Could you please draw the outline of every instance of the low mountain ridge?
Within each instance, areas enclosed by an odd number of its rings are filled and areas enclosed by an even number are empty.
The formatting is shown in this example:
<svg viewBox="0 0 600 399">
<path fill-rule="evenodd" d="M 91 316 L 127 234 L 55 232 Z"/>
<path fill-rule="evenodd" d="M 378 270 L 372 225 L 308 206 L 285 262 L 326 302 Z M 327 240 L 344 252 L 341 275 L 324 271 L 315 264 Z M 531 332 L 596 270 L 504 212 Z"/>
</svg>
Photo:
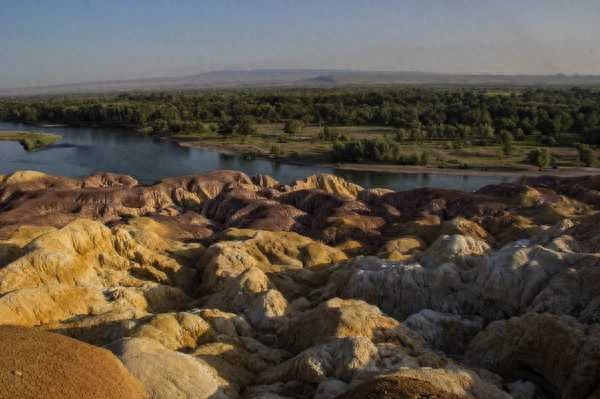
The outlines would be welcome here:
<svg viewBox="0 0 600 399">
<path fill-rule="evenodd" d="M 212 71 L 183 76 L 178 76 L 68 83 L 43 86 L 15 88 L 0 88 L 0 96 L 7 97 L 16 96 L 66 94 L 85 94 L 136 91 L 156 91 L 240 88 L 283 87 L 323 87 L 398 85 L 423 86 L 489 86 L 493 87 L 538 86 L 562 87 L 585 86 L 600 86 L 600 75 L 567 75 L 561 74 L 545 75 L 493 74 L 459 74 L 411 71 L 372 71 L 325 69 L 257 69 L 253 70 L 232 70 Z"/>
</svg>

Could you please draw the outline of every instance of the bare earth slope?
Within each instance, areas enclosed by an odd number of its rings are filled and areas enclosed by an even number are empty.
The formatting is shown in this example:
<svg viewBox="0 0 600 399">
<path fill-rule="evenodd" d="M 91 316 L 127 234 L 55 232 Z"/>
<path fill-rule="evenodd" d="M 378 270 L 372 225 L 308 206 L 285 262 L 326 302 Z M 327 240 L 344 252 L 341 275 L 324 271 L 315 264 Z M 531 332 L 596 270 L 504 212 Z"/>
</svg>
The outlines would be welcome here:
<svg viewBox="0 0 600 399">
<path fill-rule="evenodd" d="M 0 361 L 0 398 L 7 399 L 12 398 L 30 399 L 43 397 L 50 399 L 74 399 L 79 398 L 102 399 L 106 398 L 123 399 L 142 399 L 147 397 L 145 391 L 140 382 L 130 375 L 115 356 L 108 351 L 56 334 L 16 327 L 4 326 L 0 328 L 0 341 L 3 351 Z"/>
<path fill-rule="evenodd" d="M 0 333 L 7 354 L 0 363 L 3 394 L 16 397 L 22 368 L 41 375 L 51 366 L 53 380 L 37 379 L 30 389 L 85 386 L 88 398 L 139 397 L 142 388 L 150 398 L 332 399 L 337 398 L 600 398 L 600 177 L 526 179 L 518 183 L 487 186 L 473 193 L 429 188 L 398 192 L 382 189 L 366 189 L 331 175 L 311 176 L 285 186 L 267 176 L 251 176 L 228 170 L 168 179 L 146 187 L 131 177 L 104 173 L 75 180 L 26 171 L 0 177 L 0 325 L 14 325 Z M 71 359 L 61 341 L 48 347 L 58 336 L 41 332 L 52 331 L 113 351 L 119 361 L 103 349 L 89 356 L 102 364 L 78 365 L 94 347 L 72 341 L 69 349 L 83 348 Z M 121 388 L 93 391 L 99 378 L 88 378 L 88 365 L 102 372 Z M 31 352 L 53 357 L 50 362 L 29 362 Z"/>
</svg>

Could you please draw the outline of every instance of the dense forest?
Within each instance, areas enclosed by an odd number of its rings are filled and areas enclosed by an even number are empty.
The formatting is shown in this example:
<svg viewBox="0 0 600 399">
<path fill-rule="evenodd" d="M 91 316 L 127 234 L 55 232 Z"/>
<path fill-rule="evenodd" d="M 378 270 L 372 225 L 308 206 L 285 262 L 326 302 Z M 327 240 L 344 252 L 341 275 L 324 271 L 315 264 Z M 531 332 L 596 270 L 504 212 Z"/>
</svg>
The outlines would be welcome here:
<svg viewBox="0 0 600 399">
<path fill-rule="evenodd" d="M 359 126 L 372 125 L 398 128 L 398 135 L 427 140 L 438 139 L 496 141 L 503 132 L 509 132 L 517 141 L 527 137 L 537 137 L 544 146 L 565 142 L 565 133 L 581 135 L 581 141 L 600 145 L 600 92 L 589 89 L 528 89 L 516 90 L 399 88 L 364 89 L 350 88 L 346 89 L 287 89 L 217 90 L 187 93 L 126 94 L 90 97 L 59 97 L 6 99 L 0 100 L 0 120 L 45 123 L 87 124 L 128 127 L 145 134 L 164 135 L 188 133 L 218 132 L 224 134 L 248 134 L 253 132 L 253 124 L 264 123 L 298 121 L 305 124 L 318 124 L 332 126 Z"/>
</svg>

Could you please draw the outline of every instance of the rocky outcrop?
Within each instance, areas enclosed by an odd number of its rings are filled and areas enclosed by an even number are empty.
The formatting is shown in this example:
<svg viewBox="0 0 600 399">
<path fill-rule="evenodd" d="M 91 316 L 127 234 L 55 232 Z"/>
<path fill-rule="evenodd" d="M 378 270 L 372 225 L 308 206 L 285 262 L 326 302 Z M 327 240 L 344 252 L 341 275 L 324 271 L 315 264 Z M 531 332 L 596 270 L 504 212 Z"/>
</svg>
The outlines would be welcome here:
<svg viewBox="0 0 600 399">
<path fill-rule="evenodd" d="M 423 337 L 427 343 L 429 347 L 442 351 L 448 354 L 455 355 L 464 353 L 469 343 L 478 332 L 482 330 L 483 326 L 483 320 L 478 317 L 462 317 L 458 315 L 445 313 L 436 312 L 429 309 L 425 309 L 408 317 L 405 321 L 405 325 Z"/>
<path fill-rule="evenodd" d="M 286 347 L 294 351 L 299 351 L 332 338 L 339 338 L 355 336 L 365 337 L 376 342 L 394 341 L 411 348 L 417 348 L 421 346 L 420 337 L 392 318 L 385 315 L 376 307 L 359 300 L 343 300 L 336 298 L 325 302 L 313 309 L 300 313 L 292 318 L 282 327 L 278 334 Z M 310 325 L 310 330 L 304 327 Z"/>
<path fill-rule="evenodd" d="M 380 377 L 364 383 L 337 397 L 337 399 L 360 399 L 370 397 L 374 397 L 384 399 L 394 399 L 398 398 L 413 399 L 419 399 L 424 397 L 434 399 L 463 399 L 468 396 L 462 395 L 456 395 L 436 386 L 428 381 L 411 378 L 393 377 Z"/>
<path fill-rule="evenodd" d="M 522 316 L 491 323 L 487 328 L 476 336 L 469 346 L 467 358 L 471 363 L 499 373 L 510 381 L 524 380 L 534 383 L 539 394 L 548 397 L 577 398 L 594 398 L 600 396 L 600 325 L 582 325 L 569 316 L 530 313 Z"/>
<path fill-rule="evenodd" d="M 61 322 L 83 316 L 95 316 L 108 313 L 121 313 L 128 310 L 138 315 L 150 312 L 182 308 L 189 299 L 185 292 L 189 290 L 190 278 L 194 279 L 197 271 L 185 266 L 164 252 L 155 242 L 149 248 L 137 241 L 126 229 L 111 230 L 101 223 L 88 220 L 75 220 L 60 230 L 52 229 L 38 236 L 19 250 L 22 255 L 0 269 L 0 323 L 29 326 Z M 162 243 L 165 252 L 168 244 Z"/>
<path fill-rule="evenodd" d="M 249 321 L 255 326 L 265 329 L 271 329 L 276 328 L 279 320 L 286 312 L 288 305 L 287 301 L 280 292 L 274 289 L 266 274 L 257 268 L 252 267 L 237 277 L 230 280 L 223 287 L 220 291 L 206 297 L 202 302 L 203 306 L 221 309 L 226 311 L 245 314 Z"/>
<path fill-rule="evenodd" d="M 363 189 L 361 186 L 354 184 L 334 175 L 328 174 L 322 174 L 318 175 L 313 175 L 301 180 L 298 180 L 291 184 L 287 189 L 288 191 L 311 190 L 319 189 L 342 198 L 355 199 Z"/>
<path fill-rule="evenodd" d="M 222 191 L 218 196 L 205 202 L 202 207 L 202 214 L 215 221 L 225 228 L 234 227 L 278 231 L 301 230 L 302 226 L 297 220 L 306 214 L 295 207 L 283 204 L 275 200 L 264 197 L 259 193 L 244 187 L 234 186 Z"/>
<path fill-rule="evenodd" d="M 302 287 L 304 282 L 310 281 L 314 269 L 347 259 L 345 253 L 337 249 L 330 247 L 319 242 L 292 232 L 276 232 L 234 229 L 229 229 L 220 236 L 220 241 L 207 249 L 197 265 L 202 271 L 199 293 L 204 294 L 220 291 L 228 281 L 234 279 L 244 272 L 252 268 L 256 268 L 270 275 L 279 289 L 287 293 L 291 296 L 296 296 L 306 289 Z M 294 274 L 300 275 L 300 281 L 294 281 Z"/>
<path fill-rule="evenodd" d="M 168 350 L 155 340 L 147 338 L 129 338 L 112 343 L 107 347 L 116 354 L 131 373 L 143 383 L 150 397 L 154 399 L 186 398 L 195 399 L 225 399 L 237 397 L 237 393 L 230 390 L 228 383 L 220 378 L 214 369 L 201 360 L 185 354 Z"/>
<path fill-rule="evenodd" d="M 485 246 L 476 246 L 475 257 L 465 258 L 462 249 L 453 260 L 444 255 L 452 252 L 435 253 L 442 258 L 425 258 L 427 267 L 419 263 L 407 263 L 386 261 L 376 258 L 356 258 L 338 268 L 332 275 L 328 284 L 312 293 L 322 298 L 339 296 L 347 298 L 359 298 L 376 305 L 386 312 L 401 319 L 424 309 L 431 309 L 441 312 L 481 316 L 486 320 L 493 320 L 535 309 L 561 314 L 566 310 L 575 316 L 593 318 L 597 315 L 596 296 L 592 292 L 597 280 L 587 280 L 583 298 L 592 300 L 582 309 L 568 304 L 581 303 L 583 293 L 566 288 L 567 281 L 574 282 L 593 272 L 596 256 L 559 251 L 542 246 L 516 242 L 486 256 L 479 256 Z"/>
<path fill-rule="evenodd" d="M 460 216 L 459 216 L 442 224 L 440 232 L 441 235 L 458 235 L 470 237 L 478 240 L 482 240 L 490 244 L 494 244 L 495 239 L 484 228 L 474 221 L 466 219 Z"/>
<path fill-rule="evenodd" d="M 473 372 L 461 370 L 435 370 L 424 368 L 415 368 L 377 377 L 361 384 L 341 395 L 336 399 L 353 399 L 373 397 L 389 399 L 396 398 L 412 398 L 417 399 L 424 398 L 457 399 L 508 399 L 512 397 L 493 384 L 486 381 Z"/>
<path fill-rule="evenodd" d="M 419 255 L 426 245 L 422 240 L 414 236 L 405 236 L 387 241 L 379 253 L 378 256 L 395 261 L 403 261 L 415 259 L 415 256 Z"/>
<path fill-rule="evenodd" d="M 456 234 L 458 235 L 442 235 L 431 245 L 427 249 L 420 258 L 420 263 L 427 268 L 435 268 L 446 263 L 453 263 L 462 266 L 468 266 L 468 262 L 474 262 L 476 257 L 480 257 L 486 253 L 490 248 L 486 242 L 469 236 L 465 236 Z"/>
<path fill-rule="evenodd" d="M 142 338 L 150 338 L 158 342 L 167 348 L 173 350 L 190 350 L 194 349 L 200 344 L 211 341 L 214 337 L 215 333 L 207 322 L 200 317 L 191 313 L 184 312 L 178 313 L 166 313 L 154 315 L 147 321 L 140 325 L 130 336 Z"/>
<path fill-rule="evenodd" d="M 226 186 L 237 185 L 254 189 L 255 187 L 247 176 L 239 172 L 218 171 L 197 176 L 170 178 L 151 186 L 142 186 L 127 176 L 108 175 L 92 176 L 81 180 L 69 179 L 41 174 L 37 172 L 21 172 L 5 177 L 0 184 L 0 200 L 4 205 L 11 204 L 0 215 L 0 224 L 4 231 L 11 232 L 11 226 L 25 224 L 61 227 L 73 220 L 81 217 L 97 219 L 106 222 L 115 222 L 129 217 L 155 214 L 174 216 L 180 214 L 182 209 L 199 210 L 205 200 L 216 197 Z"/>
<path fill-rule="evenodd" d="M 351 381 L 356 373 L 363 371 L 372 363 L 377 356 L 377 348 L 369 338 L 359 336 L 330 340 L 324 344 L 318 345 L 304 351 L 293 358 L 279 365 L 274 366 L 264 371 L 259 377 L 259 382 L 269 384 L 280 382 L 299 381 L 305 383 L 320 384 L 328 379 L 333 378 L 346 381 Z"/>
</svg>

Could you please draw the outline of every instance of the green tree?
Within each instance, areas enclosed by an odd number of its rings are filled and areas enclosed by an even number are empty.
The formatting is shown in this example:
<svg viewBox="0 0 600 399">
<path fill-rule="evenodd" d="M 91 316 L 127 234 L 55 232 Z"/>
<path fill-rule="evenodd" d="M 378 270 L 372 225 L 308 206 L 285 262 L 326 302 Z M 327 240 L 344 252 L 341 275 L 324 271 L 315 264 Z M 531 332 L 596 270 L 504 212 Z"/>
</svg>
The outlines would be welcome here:
<svg viewBox="0 0 600 399">
<path fill-rule="evenodd" d="M 545 135 L 552 136 L 558 134 L 560 129 L 560 118 L 551 118 L 545 115 L 538 123 L 537 128 Z"/>
<path fill-rule="evenodd" d="M 514 149 L 513 146 L 513 136 L 507 131 L 502 131 L 500 134 L 500 138 L 502 154 L 506 157 L 512 155 Z"/>
<path fill-rule="evenodd" d="M 290 119 L 292 120 L 287 120 L 284 125 L 283 131 L 287 134 L 290 135 L 301 133 L 304 128 L 304 123 L 300 120 L 294 119 Z"/>
<path fill-rule="evenodd" d="M 39 114 L 36 108 L 32 108 L 32 107 L 28 106 L 24 107 L 21 113 L 21 117 L 25 122 L 32 123 L 37 123 L 39 120 Z"/>
<path fill-rule="evenodd" d="M 515 135 L 514 135 L 516 140 L 523 140 L 525 138 L 525 134 L 522 128 L 517 128 L 515 131 Z"/>
<path fill-rule="evenodd" d="M 550 151 L 546 148 L 535 148 L 529 152 L 527 157 L 529 163 L 533 165 L 538 167 L 540 171 L 544 168 L 547 167 L 551 164 L 552 158 Z"/>
<path fill-rule="evenodd" d="M 235 126 L 232 122 L 231 120 L 227 119 L 223 119 L 218 122 L 217 132 L 218 134 L 226 136 L 231 135 L 235 132 Z"/>
<path fill-rule="evenodd" d="M 396 133 L 394 139 L 397 142 L 403 142 L 407 140 L 409 136 L 408 131 L 407 133 L 406 129 L 400 128 Z"/>
<path fill-rule="evenodd" d="M 277 158 L 281 157 L 282 156 L 282 152 L 279 146 L 275 145 L 272 145 L 270 151 L 271 156 Z"/>
<path fill-rule="evenodd" d="M 595 158 L 591 146 L 587 144 L 579 144 L 577 147 L 578 152 L 578 156 L 581 163 L 588 167 L 592 166 L 594 162 Z"/>
<path fill-rule="evenodd" d="M 253 118 L 252 118 L 248 116 L 243 116 L 245 117 L 241 117 L 237 125 L 236 130 L 237 133 L 243 135 L 252 135 L 256 133 L 256 129 Z"/>
<path fill-rule="evenodd" d="M 596 128 L 594 129 L 590 129 L 585 131 L 584 133 L 584 137 L 587 142 L 593 144 L 600 144 L 600 128 Z"/>
<path fill-rule="evenodd" d="M 424 132 L 420 129 L 415 129 L 411 131 L 410 135 L 411 141 L 412 139 L 415 143 L 416 144 L 422 144 L 425 138 L 425 136 Z"/>
<path fill-rule="evenodd" d="M 157 119 L 153 121 L 152 128 L 153 133 L 157 134 L 166 133 L 169 129 L 169 125 L 167 121 L 163 119 Z"/>
<path fill-rule="evenodd" d="M 488 124 L 484 125 L 479 126 L 479 134 L 480 138 L 485 144 L 489 145 L 494 143 L 494 130 L 492 126 Z"/>
<path fill-rule="evenodd" d="M 319 137 L 321 140 L 328 141 L 335 141 L 336 137 L 335 139 L 334 135 L 330 129 L 329 126 L 325 125 L 322 130 L 323 131 L 319 133 Z"/>
</svg>

